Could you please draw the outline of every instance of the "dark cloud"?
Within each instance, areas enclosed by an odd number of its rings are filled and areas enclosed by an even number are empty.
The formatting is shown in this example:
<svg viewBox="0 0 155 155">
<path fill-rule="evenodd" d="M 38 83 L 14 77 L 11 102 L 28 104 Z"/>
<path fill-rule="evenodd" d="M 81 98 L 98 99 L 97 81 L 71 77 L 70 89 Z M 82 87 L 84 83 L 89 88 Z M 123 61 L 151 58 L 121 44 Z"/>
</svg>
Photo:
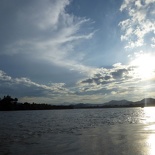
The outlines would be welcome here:
<svg viewBox="0 0 155 155">
<path fill-rule="evenodd" d="M 111 78 L 111 76 L 105 76 L 104 79 L 106 80 L 110 80 Z"/>
<path fill-rule="evenodd" d="M 92 84 L 93 83 L 97 85 L 101 84 L 105 84 L 109 83 L 109 81 L 111 78 L 111 76 L 101 76 L 103 77 L 99 76 L 101 77 L 97 77 L 86 79 L 80 82 L 83 84 Z"/>
<path fill-rule="evenodd" d="M 102 84 L 101 85 L 107 84 L 113 82 L 117 82 L 121 83 L 125 80 L 131 79 L 132 77 L 133 76 L 129 75 L 129 72 L 134 70 L 134 68 L 132 67 L 122 68 L 122 66 L 119 67 L 121 68 L 114 68 L 116 67 L 109 69 L 106 70 L 106 72 L 105 70 L 103 74 L 99 73 L 100 74 L 94 74 L 94 77 L 86 79 L 80 82 L 83 84 L 93 84 L 91 83 L 98 85 Z"/>
<path fill-rule="evenodd" d="M 127 74 L 128 72 L 128 70 L 126 69 L 119 69 L 113 72 L 111 72 L 111 76 L 112 75 L 114 79 L 119 79 L 123 77 L 123 74 Z"/>
<path fill-rule="evenodd" d="M 92 79 L 88 79 L 81 81 L 81 83 L 93 83 L 95 81 Z"/>
</svg>

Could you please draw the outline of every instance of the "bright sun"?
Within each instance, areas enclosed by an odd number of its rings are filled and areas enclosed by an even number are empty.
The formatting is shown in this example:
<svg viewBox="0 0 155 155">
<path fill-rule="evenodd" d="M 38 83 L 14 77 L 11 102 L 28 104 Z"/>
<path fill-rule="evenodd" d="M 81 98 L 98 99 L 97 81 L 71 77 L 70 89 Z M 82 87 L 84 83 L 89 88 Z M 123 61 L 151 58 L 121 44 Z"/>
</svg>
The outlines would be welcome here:
<svg viewBox="0 0 155 155">
<path fill-rule="evenodd" d="M 143 54 L 139 55 L 136 59 L 131 62 L 131 65 L 136 67 L 135 70 L 136 74 L 142 79 L 148 79 L 152 78 L 155 73 L 155 57 L 149 54 Z"/>
</svg>

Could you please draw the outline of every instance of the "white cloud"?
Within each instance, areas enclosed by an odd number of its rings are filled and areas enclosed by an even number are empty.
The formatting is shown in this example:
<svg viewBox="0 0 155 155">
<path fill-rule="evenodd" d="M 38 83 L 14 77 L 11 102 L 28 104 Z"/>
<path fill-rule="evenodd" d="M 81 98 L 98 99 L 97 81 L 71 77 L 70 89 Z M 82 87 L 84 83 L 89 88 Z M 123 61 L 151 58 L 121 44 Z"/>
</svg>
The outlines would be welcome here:
<svg viewBox="0 0 155 155">
<path fill-rule="evenodd" d="M 106 99 L 115 98 L 121 99 L 124 98 L 128 99 L 129 96 L 133 98 L 134 99 L 141 99 L 141 95 L 142 97 L 147 90 L 148 95 L 152 90 L 152 89 L 155 85 L 155 84 L 151 76 L 149 79 L 143 78 L 139 72 L 138 66 L 131 64 L 127 65 L 123 65 L 120 63 L 116 63 L 110 68 L 109 69 L 105 68 L 100 68 L 96 69 L 96 70 L 92 76 L 81 80 L 77 82 L 76 91 L 77 89 L 77 94 L 81 95 L 88 94 L 86 95 L 96 94 L 96 96 L 100 94 L 105 95 L 106 93 Z M 145 68 L 148 66 L 144 66 Z"/>
<path fill-rule="evenodd" d="M 3 81 L 11 81 L 13 79 L 11 77 L 7 75 L 4 71 L 0 70 L 0 80 Z"/>
<path fill-rule="evenodd" d="M 26 21 L 31 22 L 31 24 L 36 26 L 38 28 L 43 30 L 50 29 L 57 29 L 59 25 L 60 16 L 62 18 L 65 13 L 65 7 L 71 2 L 68 0 L 47 0 L 41 1 L 43 0 L 40 0 L 36 1 L 32 1 L 31 6 L 27 7 L 23 7 L 25 8 L 19 11 L 17 16 L 18 22 L 22 22 Z M 74 19 L 70 18 L 65 18 L 65 22 L 69 24 Z M 29 22 L 28 24 L 30 24 Z"/>
<path fill-rule="evenodd" d="M 121 36 L 121 40 L 123 41 L 127 41 L 127 44 L 125 48 L 131 48 L 140 47 L 149 43 L 150 41 L 145 42 L 145 38 L 147 34 L 152 33 L 152 35 L 155 31 L 155 21 L 154 16 L 151 16 L 151 15 L 154 11 L 155 1 L 153 0 L 146 0 L 143 2 L 142 2 L 139 0 L 124 0 L 124 1 L 120 8 L 120 11 L 124 11 L 127 12 L 129 17 L 126 19 L 120 22 L 119 25 L 121 28 L 123 33 Z"/>
<path fill-rule="evenodd" d="M 155 0 L 145 0 L 146 5 L 147 4 L 150 4 L 155 2 Z"/>
<path fill-rule="evenodd" d="M 40 84 L 32 81 L 28 78 L 24 77 L 18 78 L 13 78 L 10 76 L 9 76 L 4 72 L 0 70 L 0 77 L 1 85 L 0 83 L 1 94 L 4 90 L 4 92 L 8 91 L 7 93 L 9 94 L 13 93 L 12 90 L 13 90 L 17 93 L 15 94 L 20 94 L 22 91 L 23 95 L 27 95 L 23 93 L 28 93 L 30 92 L 32 96 L 36 96 L 38 92 L 41 94 L 47 95 L 52 94 L 60 94 L 73 93 L 66 88 L 65 87 L 65 83 L 51 83 L 48 85 Z M 11 89 L 11 92 L 8 92 L 10 91 Z M 44 94 L 45 92 L 47 94 Z"/>
<path fill-rule="evenodd" d="M 78 62 L 85 56 L 82 52 L 76 51 L 76 46 L 78 46 L 78 43 L 92 38 L 95 32 L 95 31 L 91 32 L 85 31 L 85 34 L 81 31 L 85 25 L 92 24 L 91 20 L 82 17 L 78 17 L 70 14 L 66 12 L 66 7 L 71 4 L 69 0 L 48 0 L 42 1 L 40 0 L 35 2 L 31 7 L 18 11 L 18 15 L 17 30 L 19 26 L 26 27 L 21 31 L 26 31 L 26 33 L 30 35 L 26 39 L 21 35 L 18 39 L 15 38 L 14 41 L 6 45 L 5 53 L 12 54 L 21 54 L 23 53 L 29 55 L 35 59 L 40 59 L 40 61 L 49 61 L 57 65 L 58 65 L 81 72 L 86 71 L 88 74 L 90 68 Z M 31 34 L 33 30 L 37 32 L 36 36 Z M 29 25 L 25 25 L 24 23 L 29 23 Z M 31 30 L 29 33 L 29 29 Z"/>
<path fill-rule="evenodd" d="M 154 49 L 155 45 L 155 38 L 154 36 L 151 40 L 152 42 L 151 47 L 153 47 Z"/>
</svg>

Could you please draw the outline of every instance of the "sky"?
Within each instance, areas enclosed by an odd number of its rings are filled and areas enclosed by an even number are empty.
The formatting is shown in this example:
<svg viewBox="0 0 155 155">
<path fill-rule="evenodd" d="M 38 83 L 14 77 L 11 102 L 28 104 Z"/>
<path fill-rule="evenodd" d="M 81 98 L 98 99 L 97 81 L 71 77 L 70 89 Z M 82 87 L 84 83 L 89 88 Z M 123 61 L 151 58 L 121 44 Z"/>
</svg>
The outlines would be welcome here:
<svg viewBox="0 0 155 155">
<path fill-rule="evenodd" d="M 155 0 L 96 0 L 94 1 L 86 0 L 11 0 L 1 0 L 0 4 L 0 96 L 2 97 L 7 94 L 18 98 L 20 102 L 29 102 L 58 104 L 79 103 L 103 103 L 112 100 L 119 100 L 126 99 L 132 101 L 142 100 L 145 97 L 155 97 Z"/>
</svg>

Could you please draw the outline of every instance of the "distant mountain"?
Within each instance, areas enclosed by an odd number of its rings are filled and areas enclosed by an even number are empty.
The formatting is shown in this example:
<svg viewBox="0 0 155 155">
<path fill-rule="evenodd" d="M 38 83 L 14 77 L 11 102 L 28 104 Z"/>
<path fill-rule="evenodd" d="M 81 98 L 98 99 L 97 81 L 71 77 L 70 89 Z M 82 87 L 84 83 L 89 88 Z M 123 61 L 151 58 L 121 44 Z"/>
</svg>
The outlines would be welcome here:
<svg viewBox="0 0 155 155">
<path fill-rule="evenodd" d="M 101 104 L 96 104 L 84 103 L 86 104 L 83 103 L 80 103 L 76 104 L 72 105 L 74 104 L 71 105 L 75 108 L 90 108 L 101 107 L 103 105 Z"/>
<path fill-rule="evenodd" d="M 133 103 L 135 104 L 145 106 L 155 106 L 155 99 L 151 98 L 145 98 L 139 101 Z"/>
<path fill-rule="evenodd" d="M 125 100 L 119 100 L 121 101 L 115 100 L 113 100 L 109 102 L 104 103 L 103 105 L 106 106 L 119 106 L 117 107 L 124 106 L 138 107 L 151 106 L 155 106 L 155 99 L 151 98 L 145 98 L 139 101 L 134 102 Z"/>
<path fill-rule="evenodd" d="M 81 103 L 72 105 L 74 109 L 75 108 L 103 108 L 118 107 L 138 107 L 151 106 L 155 106 L 155 99 L 151 98 L 145 98 L 139 101 L 134 102 L 126 100 L 112 100 L 108 102 L 101 104 L 93 104 L 85 103 L 87 104 Z"/>
<path fill-rule="evenodd" d="M 134 103 L 132 101 L 122 100 L 118 101 L 120 100 L 112 100 L 112 101 L 104 103 L 103 105 L 106 106 L 128 106 Z"/>
</svg>

